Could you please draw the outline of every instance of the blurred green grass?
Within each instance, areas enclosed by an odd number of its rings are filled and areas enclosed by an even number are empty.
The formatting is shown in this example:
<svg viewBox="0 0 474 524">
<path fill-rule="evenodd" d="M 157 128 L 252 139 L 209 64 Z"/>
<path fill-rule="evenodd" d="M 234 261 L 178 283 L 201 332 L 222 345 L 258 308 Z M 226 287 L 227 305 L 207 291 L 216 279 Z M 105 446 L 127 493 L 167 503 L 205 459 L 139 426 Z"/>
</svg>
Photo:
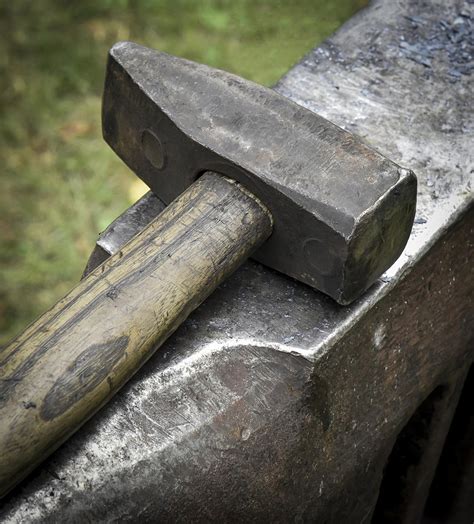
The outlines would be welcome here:
<svg viewBox="0 0 474 524">
<path fill-rule="evenodd" d="M 98 233 L 139 196 L 142 187 L 101 140 L 100 119 L 100 100 L 107 49 L 116 41 L 128 39 L 181 56 L 227 70 L 266 85 L 272 84 L 310 48 L 330 34 L 359 8 L 366 4 L 366 0 L 297 0 L 293 1 L 231 0 L 83 0 L 76 2 L 61 0 L 19 0 L 15 2 L 0 2 L 0 157 L 1 161 L 0 222 L 0 344 L 5 342 L 70 289 L 78 280 Z"/>
</svg>

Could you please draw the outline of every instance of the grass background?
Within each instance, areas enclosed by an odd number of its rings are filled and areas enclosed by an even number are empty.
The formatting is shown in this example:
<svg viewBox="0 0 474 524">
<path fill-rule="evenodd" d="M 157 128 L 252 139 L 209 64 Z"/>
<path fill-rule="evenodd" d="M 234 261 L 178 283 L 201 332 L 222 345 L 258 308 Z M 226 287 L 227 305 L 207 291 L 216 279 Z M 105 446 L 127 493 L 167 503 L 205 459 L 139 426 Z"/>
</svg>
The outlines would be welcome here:
<svg viewBox="0 0 474 524">
<path fill-rule="evenodd" d="M 79 279 L 98 233 L 146 190 L 102 141 L 100 125 L 100 100 L 107 49 L 116 41 L 129 39 L 151 47 L 227 70 L 266 85 L 272 84 L 310 48 L 322 40 L 365 4 L 367 0 L 200 0 L 80 0 L 74 3 L 63 0 L 0 0 L 0 346 L 70 289 Z"/>
</svg>

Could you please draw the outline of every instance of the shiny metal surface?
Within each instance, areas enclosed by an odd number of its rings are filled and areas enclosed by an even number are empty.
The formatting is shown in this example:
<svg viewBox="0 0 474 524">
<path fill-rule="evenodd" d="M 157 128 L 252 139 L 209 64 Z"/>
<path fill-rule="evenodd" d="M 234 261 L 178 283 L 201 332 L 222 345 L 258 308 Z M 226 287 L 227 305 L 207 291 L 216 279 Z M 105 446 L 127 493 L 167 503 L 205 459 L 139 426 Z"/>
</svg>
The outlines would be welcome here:
<svg viewBox="0 0 474 524">
<path fill-rule="evenodd" d="M 254 262 L 247 263 L 190 317 L 128 386 L 5 502 L 0 514 L 8 522 L 166 521 L 258 519 L 324 520 L 331 522 L 368 522 L 375 505 L 385 463 L 397 434 L 424 398 L 440 384 L 446 384 L 447 423 L 473 353 L 467 342 L 472 338 L 472 255 L 473 109 L 472 74 L 459 74 L 454 82 L 449 72 L 455 65 L 439 23 L 453 24 L 462 11 L 474 17 L 473 6 L 463 2 L 435 0 L 428 11 L 422 1 L 378 1 L 349 21 L 326 43 L 312 51 L 278 83 L 277 91 L 358 135 L 396 162 L 414 168 L 419 178 L 418 205 L 414 229 L 401 259 L 358 302 L 344 308 L 310 288 Z M 430 68 L 420 62 L 419 55 L 407 55 L 403 42 L 439 43 L 430 53 Z M 435 457 L 443 440 L 443 432 L 430 449 Z"/>
</svg>

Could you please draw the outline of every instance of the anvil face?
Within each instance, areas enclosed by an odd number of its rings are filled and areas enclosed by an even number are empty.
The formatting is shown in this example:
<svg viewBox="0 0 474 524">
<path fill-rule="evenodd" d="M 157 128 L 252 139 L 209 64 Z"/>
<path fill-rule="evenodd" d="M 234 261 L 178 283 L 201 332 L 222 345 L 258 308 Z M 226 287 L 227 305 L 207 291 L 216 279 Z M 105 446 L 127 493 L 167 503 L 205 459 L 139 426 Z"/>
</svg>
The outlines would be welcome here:
<svg viewBox="0 0 474 524">
<path fill-rule="evenodd" d="M 116 152 L 149 186 L 158 197 L 168 204 L 205 171 L 216 171 L 239 181 L 265 203 L 271 212 L 275 223 L 273 235 L 255 255 L 257 260 L 326 293 L 341 303 L 351 302 L 372 284 L 398 257 L 406 244 L 413 222 L 416 199 L 416 177 L 367 146 L 351 134 L 273 91 L 228 73 L 126 42 L 115 45 L 110 51 L 103 103 L 103 127 L 105 139 Z"/>
</svg>

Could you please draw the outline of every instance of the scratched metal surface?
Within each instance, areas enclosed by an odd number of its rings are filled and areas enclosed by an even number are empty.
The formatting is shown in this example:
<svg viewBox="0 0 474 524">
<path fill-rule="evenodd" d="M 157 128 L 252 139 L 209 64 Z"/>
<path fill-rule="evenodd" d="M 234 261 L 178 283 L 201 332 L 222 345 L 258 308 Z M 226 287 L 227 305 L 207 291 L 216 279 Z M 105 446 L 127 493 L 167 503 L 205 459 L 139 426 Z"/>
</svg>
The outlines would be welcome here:
<svg viewBox="0 0 474 524">
<path fill-rule="evenodd" d="M 467 2 L 439 0 L 429 2 L 380 0 L 345 24 L 331 39 L 308 54 L 275 88 L 281 93 L 356 134 L 396 162 L 415 170 L 419 181 L 418 207 L 414 230 L 402 257 L 362 299 L 349 307 L 341 307 L 315 291 L 253 262 L 247 263 L 202 306 L 197 310 L 123 391 L 4 502 L 0 515 L 5 522 L 46 522 L 210 520 L 245 518 L 256 521 L 272 514 L 297 520 L 325 518 L 332 522 L 366 521 L 370 518 L 389 438 L 406 419 L 406 402 L 418 403 L 435 383 L 447 361 L 441 354 L 405 353 L 403 347 L 390 345 L 391 311 L 404 306 L 396 302 L 397 290 L 419 267 L 472 206 L 474 120 L 473 116 L 472 71 L 474 6 Z M 464 318 L 456 328 L 451 347 L 453 363 L 471 357 L 460 350 L 471 329 Z M 462 288 L 441 260 L 432 266 L 459 293 L 473 282 L 467 274 Z M 359 357 L 365 361 L 390 351 L 389 363 L 365 372 Z M 351 337 L 360 338 L 359 347 L 348 351 L 344 342 Z M 383 373 L 390 364 L 390 376 Z"/>
</svg>

